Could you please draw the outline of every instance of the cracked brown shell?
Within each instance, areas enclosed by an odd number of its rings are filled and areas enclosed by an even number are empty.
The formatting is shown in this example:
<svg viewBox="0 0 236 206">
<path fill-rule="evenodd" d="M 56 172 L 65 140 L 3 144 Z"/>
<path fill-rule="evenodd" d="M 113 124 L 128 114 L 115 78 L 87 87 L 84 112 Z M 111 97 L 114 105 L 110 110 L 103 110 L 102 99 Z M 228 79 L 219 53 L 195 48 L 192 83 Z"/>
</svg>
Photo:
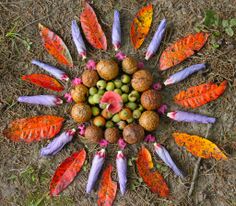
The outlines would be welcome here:
<svg viewBox="0 0 236 206">
<path fill-rule="evenodd" d="M 100 77 L 106 80 L 111 80 L 118 76 L 119 72 L 119 68 L 117 63 L 113 60 L 100 60 L 96 66 L 96 69 Z"/>
<path fill-rule="evenodd" d="M 71 110 L 71 115 L 74 120 L 78 123 L 83 123 L 89 121 L 91 119 L 92 113 L 90 106 L 84 103 L 78 103 L 74 105 L 73 106 Z"/>
<path fill-rule="evenodd" d="M 144 92 L 143 92 L 141 96 L 141 103 L 143 107 L 147 110 L 155 110 L 160 107 L 161 103 L 161 97 L 160 93 L 154 90 L 148 90 Z"/>
<path fill-rule="evenodd" d="M 96 70 L 84 70 L 84 72 L 82 74 L 82 81 L 84 85 L 90 88 L 91 87 L 95 86 L 98 80 L 99 80 L 99 76 Z"/>
<path fill-rule="evenodd" d="M 156 130 L 159 125 L 159 116 L 156 112 L 152 111 L 146 111 L 142 113 L 139 119 L 139 123 L 144 129 L 148 131 L 152 131 Z"/>
<path fill-rule="evenodd" d="M 123 133 L 123 137 L 126 142 L 130 144 L 133 144 L 141 142 L 143 140 L 144 136 L 145 133 L 143 128 L 139 125 L 139 124 L 133 123 L 128 125 L 124 128 Z"/>
<path fill-rule="evenodd" d="M 88 96 L 88 88 L 82 84 L 78 84 L 80 85 L 76 85 L 74 89 L 71 90 L 71 95 L 73 100 L 77 103 L 81 103 L 86 101 Z"/>
<path fill-rule="evenodd" d="M 137 59 L 135 59 L 131 57 L 126 57 L 122 62 L 122 68 L 124 72 L 128 74 L 132 74 L 138 70 L 138 64 L 136 60 Z"/>
<path fill-rule="evenodd" d="M 132 86 L 136 91 L 141 92 L 145 91 L 149 89 L 153 82 L 153 78 L 150 72 L 146 70 L 142 69 L 143 70 L 138 70 L 138 71 L 134 73 L 132 78 L 131 83 Z"/>
</svg>

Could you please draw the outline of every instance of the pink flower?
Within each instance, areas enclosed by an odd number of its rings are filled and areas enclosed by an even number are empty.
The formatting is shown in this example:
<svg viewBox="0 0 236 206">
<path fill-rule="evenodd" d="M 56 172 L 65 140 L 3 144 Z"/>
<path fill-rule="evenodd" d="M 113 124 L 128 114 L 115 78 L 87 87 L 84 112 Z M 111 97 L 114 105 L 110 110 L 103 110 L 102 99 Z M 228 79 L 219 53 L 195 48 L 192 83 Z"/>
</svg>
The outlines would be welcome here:
<svg viewBox="0 0 236 206">
<path fill-rule="evenodd" d="M 162 104 L 157 110 L 158 113 L 164 115 L 167 111 L 167 105 L 166 104 Z"/>
<path fill-rule="evenodd" d="M 127 145 L 125 141 L 121 138 L 118 140 L 118 145 L 120 149 L 124 149 L 126 146 Z"/>
<path fill-rule="evenodd" d="M 150 143 L 155 142 L 156 139 L 155 136 L 154 136 L 150 134 L 148 134 L 144 139 L 145 142 Z"/>
<path fill-rule="evenodd" d="M 144 63 L 140 61 L 139 63 L 138 61 L 138 67 L 139 69 L 143 69 L 144 67 Z"/>
<path fill-rule="evenodd" d="M 81 84 L 82 84 L 82 79 L 80 78 L 75 78 L 72 80 L 72 84 L 75 86 Z"/>
<path fill-rule="evenodd" d="M 84 136 L 86 128 L 85 124 L 81 124 L 77 127 L 79 130 L 79 134 L 82 136 Z"/>
<path fill-rule="evenodd" d="M 126 55 L 122 52 L 121 51 L 119 52 L 114 56 L 118 59 L 117 60 L 121 61 L 126 58 Z"/>
<path fill-rule="evenodd" d="M 156 90 L 161 90 L 162 88 L 162 86 L 160 82 L 156 82 L 158 83 L 153 84 L 153 89 Z"/>
<path fill-rule="evenodd" d="M 91 70 L 95 70 L 96 66 L 96 62 L 94 60 L 90 59 L 90 61 L 89 59 L 86 65 L 87 68 Z"/>
<path fill-rule="evenodd" d="M 105 147 L 106 148 L 108 146 L 109 142 L 107 140 L 103 139 L 99 142 L 100 147 Z"/>
<path fill-rule="evenodd" d="M 71 94 L 67 93 L 64 95 L 64 97 L 68 103 L 72 102 L 72 98 Z"/>
</svg>

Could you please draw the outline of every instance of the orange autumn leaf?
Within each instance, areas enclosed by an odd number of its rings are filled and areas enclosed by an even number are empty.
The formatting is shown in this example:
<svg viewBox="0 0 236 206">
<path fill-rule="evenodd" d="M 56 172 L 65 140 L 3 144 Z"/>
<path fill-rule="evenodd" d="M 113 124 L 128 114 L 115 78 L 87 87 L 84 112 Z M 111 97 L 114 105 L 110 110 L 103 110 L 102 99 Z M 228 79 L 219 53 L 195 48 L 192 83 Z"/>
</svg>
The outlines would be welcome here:
<svg viewBox="0 0 236 206">
<path fill-rule="evenodd" d="M 213 143 L 207 139 L 195 135 L 191 135 L 184 133 L 180 133 L 176 132 L 171 135 L 174 137 L 176 144 L 178 144 L 180 146 L 184 146 L 189 152 L 198 157 L 205 158 L 214 158 L 217 160 L 227 160 L 227 158 L 225 154 Z"/>
<path fill-rule="evenodd" d="M 130 34 L 132 44 L 135 49 L 138 49 L 142 44 L 149 31 L 152 22 L 153 14 L 153 8 L 152 4 L 149 4 L 149 5 L 142 7 L 136 14 L 131 25 Z"/>
<path fill-rule="evenodd" d="M 25 81 L 29 82 L 38 86 L 44 88 L 59 92 L 64 90 L 64 87 L 55 79 L 47 75 L 43 74 L 31 74 L 29 75 L 23 75 L 21 79 Z"/>
<path fill-rule="evenodd" d="M 9 124 L 7 128 L 3 131 L 4 136 L 5 136 L 15 142 L 24 141 L 28 143 L 30 143 L 34 141 L 39 141 L 43 139 L 49 139 L 53 137 L 60 131 L 64 118 L 59 117 L 57 116 L 45 115 L 43 116 L 39 116 L 28 118 L 19 119 L 15 120 Z"/>
<path fill-rule="evenodd" d="M 169 194 L 169 189 L 167 184 L 161 174 L 157 171 L 153 171 L 153 164 L 151 155 L 149 151 L 143 146 L 139 151 L 138 155 L 138 159 L 136 161 L 138 171 L 143 180 L 153 193 L 159 194 L 159 196 L 163 197 L 167 197 Z"/>
<path fill-rule="evenodd" d="M 212 101 L 217 99 L 219 96 L 223 94 L 227 86 L 227 81 L 223 81 L 219 86 L 217 84 L 211 83 L 207 83 L 196 86 L 191 87 L 184 91 L 179 92 L 174 98 L 175 103 L 182 106 L 186 108 L 194 108 L 199 107 Z"/>
<path fill-rule="evenodd" d="M 112 181 L 111 177 L 112 169 L 112 165 L 108 165 L 104 171 L 102 177 L 99 188 L 98 193 L 98 200 L 97 202 L 98 206 L 110 206 L 112 205 L 116 195 L 117 187 L 117 183 L 113 181 Z"/>
<path fill-rule="evenodd" d="M 61 38 L 53 32 L 46 27 L 41 24 L 37 25 L 39 26 L 40 33 L 44 46 L 48 53 L 54 57 L 58 62 L 64 65 L 71 67 L 73 67 L 73 63 L 72 58 L 69 51 L 67 47 Z"/>
<path fill-rule="evenodd" d="M 203 47 L 207 40 L 209 35 L 208 33 L 200 32 L 199 33 L 191 34 L 178 40 L 165 49 L 160 58 L 160 70 L 165 70 L 170 68 L 180 63 L 195 53 L 195 51 L 198 51 Z"/>
<path fill-rule="evenodd" d="M 50 195 L 52 196 L 56 196 L 61 192 L 73 181 L 77 174 L 81 169 L 85 161 L 86 157 L 86 152 L 83 148 L 81 151 L 75 152 L 69 157 L 62 162 L 56 170 L 53 176 L 52 180 L 50 184 Z"/>
<path fill-rule="evenodd" d="M 99 23 L 96 15 L 94 11 L 90 5 L 86 2 L 85 1 L 85 5 L 83 11 L 80 16 L 80 20 L 83 32 L 84 32 L 85 36 L 88 41 L 94 48 L 106 50 L 107 48 L 107 42 L 106 37 Z"/>
</svg>

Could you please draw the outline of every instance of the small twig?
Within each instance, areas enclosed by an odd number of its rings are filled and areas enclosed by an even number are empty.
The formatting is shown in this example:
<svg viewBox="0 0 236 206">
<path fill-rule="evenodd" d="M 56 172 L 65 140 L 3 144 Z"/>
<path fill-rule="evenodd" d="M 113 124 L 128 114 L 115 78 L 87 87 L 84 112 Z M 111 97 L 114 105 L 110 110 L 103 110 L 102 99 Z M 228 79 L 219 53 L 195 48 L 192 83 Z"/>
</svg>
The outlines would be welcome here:
<svg viewBox="0 0 236 206">
<path fill-rule="evenodd" d="M 194 189 L 196 178 L 197 180 L 200 165 L 202 157 L 201 159 L 200 156 L 195 164 L 194 171 L 192 179 L 190 188 L 188 194 L 189 198 L 192 194 Z M 205 138 L 208 138 L 209 131 L 211 127 L 211 124 L 208 124 L 207 126 L 207 130 L 205 136 Z"/>
</svg>

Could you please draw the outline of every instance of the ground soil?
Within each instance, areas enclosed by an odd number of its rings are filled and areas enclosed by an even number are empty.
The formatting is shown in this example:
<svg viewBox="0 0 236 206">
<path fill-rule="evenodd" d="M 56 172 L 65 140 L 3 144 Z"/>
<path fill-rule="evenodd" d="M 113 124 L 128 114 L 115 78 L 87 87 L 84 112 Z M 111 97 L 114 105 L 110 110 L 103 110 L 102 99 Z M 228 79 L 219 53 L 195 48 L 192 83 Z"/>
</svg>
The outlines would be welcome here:
<svg viewBox="0 0 236 206">
<path fill-rule="evenodd" d="M 96 12 L 108 38 L 109 47 L 106 52 L 98 51 L 88 45 L 88 57 L 97 60 L 103 58 L 114 56 L 110 40 L 111 28 L 114 8 L 121 10 L 122 32 L 122 51 L 143 61 L 145 51 L 159 21 L 164 17 L 168 19 L 168 29 L 164 41 L 158 54 L 144 65 L 151 70 L 156 80 L 161 80 L 181 69 L 194 63 L 207 62 L 207 69 L 192 76 L 181 83 L 162 89 L 163 101 L 168 105 L 170 110 L 179 108 L 173 101 L 172 97 L 179 91 L 188 87 L 209 81 L 220 82 L 224 79 L 228 80 L 229 86 L 224 95 L 216 101 L 191 111 L 216 117 L 218 121 L 212 127 L 209 133 L 209 138 L 217 144 L 229 157 L 229 161 L 202 160 L 192 197 L 187 196 L 197 158 L 175 144 L 171 136 L 172 131 L 181 131 L 204 136 L 208 126 L 202 125 L 172 122 L 165 117 L 161 117 L 161 124 L 156 133 L 159 142 L 166 146 L 179 166 L 186 173 L 186 178 L 182 179 L 175 177 L 172 171 L 164 167 L 163 163 L 158 158 L 154 158 L 154 162 L 162 167 L 161 171 L 170 187 L 171 193 L 169 199 L 163 199 L 151 193 L 139 177 L 132 161 L 135 158 L 140 145 L 129 146 L 126 151 L 130 164 L 128 171 L 128 192 L 123 198 L 118 191 L 114 205 L 134 205 L 138 206 L 151 205 L 178 205 L 231 206 L 236 205 L 236 176 L 235 171 L 236 127 L 235 123 L 236 115 L 236 83 L 235 79 L 236 65 L 236 47 L 235 36 L 230 38 L 223 31 L 218 39 L 221 45 L 219 49 L 213 49 L 210 40 L 200 52 L 174 68 L 162 73 L 158 72 L 158 59 L 163 49 L 169 44 L 180 37 L 193 32 L 196 24 L 202 22 L 205 10 L 210 9 L 215 10 L 222 19 L 232 18 L 236 16 L 235 7 L 235 0 L 218 1 L 190 0 L 162 0 L 156 1 L 153 25 L 147 38 L 139 50 L 134 50 L 130 44 L 129 29 L 132 18 L 138 9 L 143 5 L 145 1 L 128 0 L 92 1 Z M 76 67 L 72 69 L 64 68 L 72 77 L 79 76 L 85 64 L 77 57 L 77 53 L 71 38 L 70 25 L 73 19 L 78 19 L 82 8 L 80 0 L 0 0 L 0 98 L 1 120 L 0 126 L 1 132 L 11 120 L 20 118 L 46 114 L 60 115 L 67 119 L 64 129 L 76 126 L 69 114 L 71 105 L 65 105 L 55 108 L 45 108 L 41 106 L 31 106 L 17 103 L 16 98 L 21 95 L 31 95 L 53 93 L 43 89 L 39 89 L 20 80 L 21 75 L 43 71 L 31 65 L 30 61 L 34 58 L 59 66 L 57 62 L 47 54 L 42 45 L 37 26 L 38 22 L 44 24 L 62 37 L 70 50 Z M 89 196 L 85 194 L 85 187 L 92 156 L 99 148 L 95 145 L 86 147 L 88 155 L 87 163 L 73 183 L 57 198 L 49 198 L 47 194 L 51 177 L 59 163 L 75 151 L 83 147 L 83 143 L 76 138 L 57 155 L 50 158 L 39 158 L 39 150 L 48 143 L 44 141 L 30 144 L 11 142 L 1 135 L 0 142 L 0 205 L 78 205 L 83 206 L 96 204 L 96 191 Z M 116 147 L 112 146 L 108 148 L 107 162 L 114 162 Z M 16 36 L 9 35 L 9 32 L 17 32 Z M 117 180 L 117 176 L 114 172 L 113 180 Z M 149 143 L 148 147 L 153 151 L 153 147 Z"/>
</svg>

